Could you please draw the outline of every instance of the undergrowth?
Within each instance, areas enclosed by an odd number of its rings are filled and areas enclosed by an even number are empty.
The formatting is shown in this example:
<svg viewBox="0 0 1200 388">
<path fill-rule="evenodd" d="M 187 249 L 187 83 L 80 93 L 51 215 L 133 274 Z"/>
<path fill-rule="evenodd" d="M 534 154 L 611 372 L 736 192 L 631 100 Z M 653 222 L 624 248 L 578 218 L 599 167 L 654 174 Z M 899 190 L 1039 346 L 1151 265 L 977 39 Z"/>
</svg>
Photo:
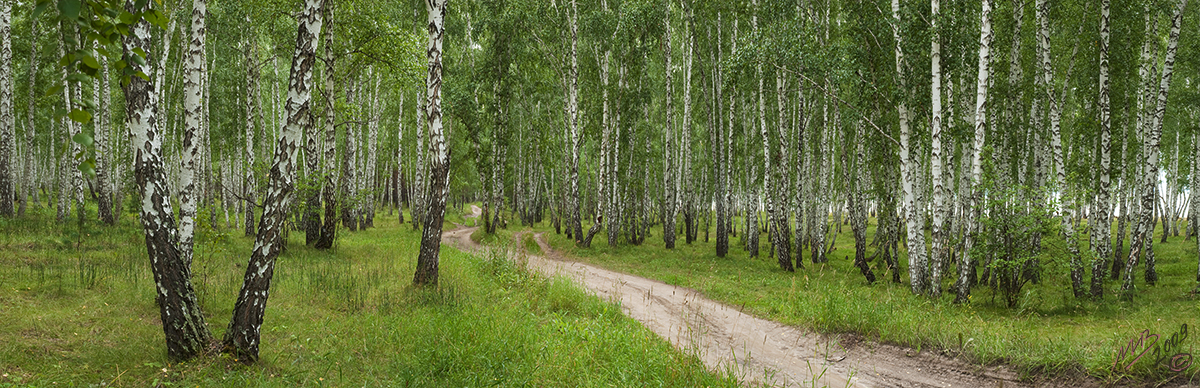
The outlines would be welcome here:
<svg viewBox="0 0 1200 388">
<path fill-rule="evenodd" d="M 0 386 L 463 386 L 737 386 L 736 379 L 708 372 L 697 358 L 687 356 L 621 313 L 620 308 L 589 295 L 564 280 L 544 278 L 498 255 L 479 257 L 444 248 L 441 254 L 441 282 L 437 287 L 417 289 L 410 286 L 421 233 L 380 213 L 374 229 L 358 232 L 341 231 L 333 251 L 319 251 L 303 245 L 303 232 L 292 232 L 287 250 L 278 261 L 262 333 L 261 362 L 247 367 L 216 354 L 179 364 L 168 362 L 140 225 L 127 213 L 116 227 L 54 223 L 52 211 L 36 209 L 24 219 L 0 220 Z M 237 295 L 252 242 L 237 229 L 226 230 L 220 221 L 215 229 L 206 225 L 197 238 L 193 280 L 210 328 L 218 339 L 223 334 Z"/>
</svg>

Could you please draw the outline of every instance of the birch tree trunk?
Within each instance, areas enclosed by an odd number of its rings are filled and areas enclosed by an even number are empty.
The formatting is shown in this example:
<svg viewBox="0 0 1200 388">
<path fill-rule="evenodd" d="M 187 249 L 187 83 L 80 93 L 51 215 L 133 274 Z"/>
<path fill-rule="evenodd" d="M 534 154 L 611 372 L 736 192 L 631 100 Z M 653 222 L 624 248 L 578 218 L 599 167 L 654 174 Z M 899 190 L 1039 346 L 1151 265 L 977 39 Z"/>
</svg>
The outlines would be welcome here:
<svg viewBox="0 0 1200 388">
<path fill-rule="evenodd" d="M 570 228 L 578 245 L 582 240 L 582 230 L 580 208 L 579 168 L 579 151 L 581 140 L 581 135 L 579 126 L 578 87 L 578 14 L 576 2 L 572 0 L 570 14 L 571 31 L 570 65 L 568 72 L 566 104 L 567 104 L 567 125 L 570 132 L 569 136 L 571 155 L 569 170 L 569 190 L 568 197 L 570 201 Z"/>
<path fill-rule="evenodd" d="M 678 162 L 674 158 L 675 148 L 673 141 L 675 136 L 674 131 L 673 89 L 672 78 L 673 71 L 671 63 L 672 55 L 670 12 L 670 2 L 666 2 L 667 6 L 664 23 L 666 31 L 664 35 L 666 96 L 665 101 L 666 119 L 663 155 L 666 165 L 663 173 L 665 177 L 663 191 L 663 196 L 665 200 L 663 232 L 664 245 L 668 249 L 674 249 L 676 236 L 675 232 L 677 211 L 677 189 L 675 181 L 677 173 L 675 167 Z"/>
<path fill-rule="evenodd" d="M 13 162 L 13 157 L 15 142 L 15 121 L 13 113 L 13 73 L 11 40 L 12 2 L 3 0 L 0 4 L 0 216 L 11 217 L 15 215 L 14 195 L 15 184 Z"/>
<path fill-rule="evenodd" d="M 258 117 L 257 104 L 259 71 L 257 61 L 257 42 L 252 38 L 247 40 L 246 59 L 246 103 L 245 162 L 244 167 L 246 172 L 243 178 L 244 218 L 244 236 L 255 236 L 254 212 L 257 205 L 255 198 L 257 191 L 257 185 L 255 159 L 257 153 L 254 146 L 255 128 Z M 246 23 L 250 23 L 249 16 Z"/>
<path fill-rule="evenodd" d="M 340 202 L 342 213 L 342 222 L 344 227 L 351 231 L 357 231 L 357 221 L 355 208 L 357 200 L 357 193 L 355 189 L 357 177 L 356 172 L 357 136 L 356 131 L 357 125 L 347 122 L 345 132 L 346 140 L 342 160 L 341 192 L 342 198 Z M 358 86 L 348 84 L 347 102 L 357 105 L 361 93 Z"/>
<path fill-rule="evenodd" d="M 789 159 L 788 154 L 789 147 L 785 113 L 786 101 L 786 81 L 783 74 L 784 71 L 776 71 L 776 81 L 778 118 L 777 125 L 778 129 L 779 151 L 773 155 L 767 153 L 768 174 L 774 174 L 774 186 L 765 188 L 764 193 L 775 193 L 774 212 L 769 218 L 774 230 L 770 235 L 774 249 L 777 255 L 777 260 L 783 270 L 794 273 L 791 257 L 791 232 L 788 220 L 788 201 L 789 195 L 782 193 L 787 193 L 790 186 L 786 181 L 787 177 L 787 170 L 782 164 Z M 779 162 L 779 167 L 775 169 L 768 168 L 772 157 Z"/>
<path fill-rule="evenodd" d="M 1152 241 L 1153 213 L 1156 200 L 1156 186 L 1158 175 L 1159 144 L 1161 139 L 1162 118 L 1165 113 L 1166 105 L 1179 37 L 1183 12 L 1187 4 L 1187 0 L 1180 0 L 1174 15 L 1170 32 L 1157 99 L 1157 103 L 1148 126 L 1149 131 L 1144 135 L 1143 142 L 1144 158 L 1143 189 L 1141 203 L 1143 215 L 1140 219 L 1134 234 L 1139 237 L 1133 241 Z M 1137 259 L 1140 249 L 1151 249 L 1149 244 L 1132 243 L 1128 263 L 1125 269 L 1124 280 L 1122 287 L 1122 298 L 1129 300 L 1133 298 L 1134 289 L 1133 272 L 1137 264 Z M 1147 251 L 1146 283 L 1153 285 L 1157 279 L 1153 265 L 1152 252 Z"/>
<path fill-rule="evenodd" d="M 21 201 L 17 212 L 18 216 L 24 216 L 28 200 L 31 196 L 37 204 L 38 177 L 35 171 L 36 167 L 35 146 L 36 123 L 34 118 L 36 97 L 35 93 L 37 81 L 39 47 L 38 43 L 39 31 L 39 22 L 35 17 L 31 24 L 31 38 L 29 64 L 28 68 L 29 85 L 27 97 L 27 125 L 25 135 L 26 150 L 28 154 L 24 162 L 24 170 L 25 182 L 22 188 Z"/>
<path fill-rule="evenodd" d="M 1039 48 L 1044 79 L 1042 84 L 1046 89 L 1046 99 L 1048 103 L 1051 138 L 1051 143 L 1056 173 L 1055 185 L 1059 191 L 1060 199 L 1057 211 L 1061 214 L 1061 227 L 1067 241 L 1068 250 L 1071 256 L 1070 260 L 1072 288 L 1075 296 L 1080 299 L 1086 293 L 1083 287 L 1083 267 L 1073 227 L 1074 209 L 1070 202 L 1070 195 L 1068 195 L 1060 125 L 1061 108 L 1055 94 L 1056 88 L 1053 79 L 1050 50 L 1050 32 L 1048 18 L 1049 6 L 1047 0 L 1037 0 L 1036 5 L 1036 12 L 1039 25 Z"/>
<path fill-rule="evenodd" d="M 608 96 L 609 70 L 611 52 L 606 50 L 600 60 L 600 70 L 602 101 L 602 113 L 601 117 L 602 139 L 600 146 L 600 165 L 598 194 L 600 207 L 594 222 L 579 245 L 583 247 L 589 247 L 594 236 L 603 227 L 606 218 L 612 219 L 609 215 L 614 204 L 609 194 L 612 190 L 607 183 L 609 179 L 614 178 L 610 174 L 613 157 L 610 153 L 612 130 L 613 123 L 609 119 L 609 100 Z M 615 235 L 610 227 L 608 246 L 616 246 Z M 669 48 L 667 54 L 669 59 Z M 669 70 L 667 76 L 669 81 Z M 668 124 L 670 119 L 668 114 Z"/>
<path fill-rule="evenodd" d="M 947 216 L 947 195 L 944 184 L 941 136 L 942 136 L 942 92 L 941 47 L 939 25 L 939 0 L 931 0 L 932 17 L 931 70 L 932 75 L 931 84 L 932 111 L 931 128 L 931 174 L 933 189 L 932 251 L 929 267 L 931 271 L 929 282 L 929 292 L 931 297 L 936 298 L 940 296 L 943 263 L 948 253 L 947 238 L 944 234 L 944 229 Z"/>
<path fill-rule="evenodd" d="M 115 221 L 113 205 L 113 200 L 110 182 L 110 169 L 109 164 L 110 152 L 113 148 L 109 140 L 110 121 L 109 104 L 109 94 L 108 65 L 107 61 L 102 61 L 102 69 L 99 76 L 93 83 L 95 92 L 99 106 L 94 121 L 94 138 L 96 166 L 95 170 L 96 178 L 96 191 L 98 202 L 98 216 L 100 221 L 108 225 L 114 225 Z M 100 56 L 93 50 L 93 55 Z"/>
<path fill-rule="evenodd" d="M 325 152 L 323 143 L 319 150 L 318 139 L 325 140 L 322 136 L 326 130 L 323 125 L 319 130 L 316 124 L 310 126 L 305 134 L 305 145 L 304 149 L 306 174 L 307 179 L 312 187 L 305 190 L 307 195 L 303 219 L 303 228 L 305 232 L 305 244 L 316 247 L 322 240 L 321 205 L 323 186 L 328 171 L 321 169 L 322 156 Z M 322 10 L 323 14 L 322 18 L 328 26 L 324 26 L 326 31 L 324 41 L 321 45 L 325 50 L 326 61 L 331 61 L 331 47 L 332 23 L 328 15 L 330 6 Z M 331 113 L 333 105 L 328 103 L 328 99 L 331 95 L 331 86 L 327 83 L 323 89 L 326 105 L 326 115 Z M 327 82 L 330 78 L 332 69 L 328 66 L 329 62 L 325 62 L 322 73 Z"/>
<path fill-rule="evenodd" d="M 442 59 L 445 28 L 444 20 L 447 6 L 447 0 L 425 0 L 428 16 L 427 28 L 429 39 L 427 47 L 428 71 L 426 81 L 426 110 L 425 115 L 429 128 L 429 146 L 432 157 L 430 161 L 431 185 L 429 192 L 432 196 L 428 204 L 419 256 L 417 262 L 417 269 L 412 282 L 416 285 L 436 285 L 438 281 L 438 266 L 442 227 L 447 197 L 450 156 L 448 147 L 443 134 L 441 90 L 443 79 Z"/>
<path fill-rule="evenodd" d="M 919 222 L 921 209 L 916 206 L 918 192 L 922 190 L 917 176 L 919 167 L 912 154 L 910 138 L 909 113 L 906 103 L 906 98 L 901 97 L 897 104 L 900 129 L 900 155 L 903 198 L 903 206 L 906 222 L 910 282 L 913 293 L 918 294 L 924 293 L 928 282 L 926 270 L 925 245 L 923 229 Z M 902 48 L 901 22 L 899 0 L 892 0 L 893 33 L 896 44 L 895 49 L 897 81 L 902 94 L 906 87 L 904 72 L 904 56 Z"/>
<path fill-rule="evenodd" d="M 373 222 L 375 214 L 375 194 L 378 186 L 377 179 L 376 167 L 378 155 L 377 150 L 378 126 L 380 118 L 379 97 L 380 78 L 376 78 L 374 84 L 374 90 L 372 94 L 371 111 L 369 118 L 368 131 L 366 168 L 363 174 L 367 191 L 364 207 L 364 224 L 361 228 L 374 227 Z"/>
<path fill-rule="evenodd" d="M 257 361 L 261 328 L 268 298 L 275 261 L 283 247 L 283 224 L 289 210 L 294 187 L 296 158 L 300 136 L 312 125 L 311 104 L 312 71 L 316 61 L 315 52 L 322 26 L 324 0 L 306 0 L 304 9 L 299 18 L 296 44 L 289 77 L 288 96 L 285 104 L 287 119 L 275 149 L 263 211 L 250 260 L 247 264 L 244 282 L 233 310 L 233 316 L 224 339 L 225 352 L 231 352 L 236 359 L 248 364 Z"/>
<path fill-rule="evenodd" d="M 190 268 L 179 256 L 178 238 L 167 185 L 162 154 L 162 137 L 157 122 L 154 89 L 149 82 L 133 75 L 123 87 L 126 103 L 125 124 L 133 138 L 137 182 L 141 198 L 141 221 L 156 288 L 156 301 L 159 308 L 169 357 L 175 360 L 185 360 L 200 354 L 211 341 L 211 336 L 200 308 L 192 285 Z M 133 25 L 124 40 L 124 60 L 136 71 L 147 72 L 146 61 L 133 61 L 134 49 L 150 53 L 150 24 L 143 20 Z M 126 0 L 125 9 L 132 13 L 139 12 L 131 0 Z"/>
<path fill-rule="evenodd" d="M 1099 94 L 1100 136 L 1099 143 L 1100 163 L 1096 172 L 1099 182 L 1094 213 L 1088 222 L 1092 225 L 1091 238 L 1091 245 L 1095 256 L 1092 262 L 1092 275 L 1090 289 L 1091 296 L 1097 300 L 1103 299 L 1103 288 L 1111 247 L 1111 217 L 1109 213 L 1112 203 L 1110 195 L 1111 183 L 1110 173 L 1111 135 L 1111 119 L 1109 67 L 1110 21 L 1110 0 L 1101 0 L 1099 79 Z"/>
<path fill-rule="evenodd" d="M 956 296 L 955 303 L 965 303 L 970 301 L 970 289 L 974 282 L 972 269 L 975 265 L 971 254 L 976 238 L 976 232 L 979 228 L 977 221 L 982 205 L 982 190 L 978 189 L 982 174 L 982 154 L 986 139 L 987 113 L 987 103 L 990 71 L 991 45 L 993 38 L 991 19 L 992 4 L 990 0 L 983 0 L 981 12 L 980 43 L 978 63 L 974 125 L 974 140 L 970 154 L 971 163 L 970 180 L 966 189 L 970 194 L 970 206 L 964 210 L 963 225 L 965 238 L 958 266 L 959 275 L 956 285 Z"/>
<path fill-rule="evenodd" d="M 325 103 L 323 152 L 324 160 L 322 175 L 322 187 L 321 198 L 324 202 L 325 213 L 319 239 L 313 246 L 318 249 L 331 249 L 336 236 L 338 198 L 335 192 L 336 184 L 336 132 L 335 123 L 335 64 L 333 50 L 333 43 L 332 6 L 328 3 L 324 9 L 324 19 L 329 25 L 324 36 L 324 66 L 323 70 L 324 80 L 323 94 Z M 400 209 L 402 221 L 403 209 Z"/>
<path fill-rule="evenodd" d="M 199 145 L 202 115 L 202 84 L 205 59 L 206 17 L 206 0 L 194 0 L 191 16 L 191 32 L 185 60 L 184 93 L 184 116 L 183 153 L 180 177 L 180 256 L 184 263 L 190 266 L 192 259 L 195 228 L 195 218 L 199 193 L 196 182 L 199 165 L 201 161 Z"/>
<path fill-rule="evenodd" d="M 1193 192 L 1191 195 L 1191 215 L 1193 233 L 1197 235 L 1195 239 L 1197 246 L 1198 252 L 1200 252 L 1200 225 L 1193 221 L 1200 221 L 1200 214 L 1195 214 L 1200 211 L 1200 193 Z M 1194 135 L 1193 139 L 1194 155 L 1193 160 L 1192 181 L 1193 187 L 1200 187 L 1200 133 Z M 1200 293 L 1200 257 L 1198 257 L 1198 263 L 1196 276 L 1197 286 L 1195 291 Z"/>
<path fill-rule="evenodd" d="M 691 9 L 687 9 L 686 37 L 682 42 L 688 49 L 680 51 L 685 53 L 684 68 L 685 73 L 683 119 L 681 147 L 682 157 L 681 179 L 682 193 L 684 200 L 683 206 L 685 229 L 685 243 L 690 244 L 697 240 L 697 217 L 695 183 L 695 179 L 692 169 L 692 111 L 691 90 L 693 62 L 693 50 L 695 43 Z"/>
</svg>

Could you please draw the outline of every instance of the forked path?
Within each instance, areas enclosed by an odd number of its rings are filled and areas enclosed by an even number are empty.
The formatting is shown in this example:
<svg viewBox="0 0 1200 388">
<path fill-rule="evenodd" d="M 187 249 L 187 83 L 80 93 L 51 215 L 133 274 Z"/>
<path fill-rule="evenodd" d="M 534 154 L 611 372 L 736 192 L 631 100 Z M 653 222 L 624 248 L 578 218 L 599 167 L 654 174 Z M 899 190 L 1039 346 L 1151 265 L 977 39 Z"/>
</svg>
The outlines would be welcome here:
<svg viewBox="0 0 1200 388">
<path fill-rule="evenodd" d="M 734 371 L 740 379 L 755 385 L 818 387 L 961 387 L 979 388 L 1002 387 L 1086 386 L 1094 384 L 1084 382 L 1045 382 L 1031 383 L 1021 381 L 1016 373 L 1003 367 L 986 367 L 967 363 L 928 351 L 918 352 L 893 345 L 860 343 L 843 346 L 816 333 L 742 313 L 738 308 L 707 299 L 694 290 L 640 277 L 608 270 L 571 260 L 554 251 L 540 232 L 534 236 L 545 257 L 528 256 L 528 264 L 547 276 L 560 275 L 571 279 L 602 298 L 619 303 L 626 314 L 666 339 L 686 353 L 695 354 L 713 371 Z M 443 241 L 463 250 L 484 250 L 469 237 L 477 228 L 460 227 L 443 233 Z"/>
</svg>

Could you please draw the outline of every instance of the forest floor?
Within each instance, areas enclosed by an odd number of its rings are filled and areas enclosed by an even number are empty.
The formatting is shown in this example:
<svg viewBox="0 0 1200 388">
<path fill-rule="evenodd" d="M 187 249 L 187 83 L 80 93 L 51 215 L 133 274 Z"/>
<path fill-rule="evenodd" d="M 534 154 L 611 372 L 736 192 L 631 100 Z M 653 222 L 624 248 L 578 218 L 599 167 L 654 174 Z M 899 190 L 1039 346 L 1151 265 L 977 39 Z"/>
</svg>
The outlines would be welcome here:
<svg viewBox="0 0 1200 388">
<path fill-rule="evenodd" d="M 1085 387 L 1118 386 L 1197 387 L 1184 376 L 1123 376 L 1098 378 L 1068 366 L 1058 369 L 1031 369 L 1026 365 L 1003 360 L 982 361 L 960 347 L 956 349 L 904 345 L 899 341 L 880 340 L 881 336 L 833 331 L 829 335 L 793 322 L 781 323 L 743 303 L 730 303 L 729 292 L 721 292 L 719 301 L 709 298 L 710 293 L 685 286 L 679 274 L 635 267 L 642 261 L 657 260 L 676 262 L 664 252 L 643 249 L 642 254 L 653 258 L 640 257 L 625 250 L 617 252 L 596 248 L 606 258 L 597 260 L 596 253 L 586 249 L 562 248 L 567 242 L 544 227 L 501 232 L 501 236 L 484 236 L 473 228 L 464 228 L 447 233 L 447 242 L 465 249 L 478 249 L 479 245 L 470 237 L 481 238 L 489 245 L 508 245 L 507 238 L 531 254 L 519 258 L 548 276 L 561 276 L 571 279 L 599 296 L 619 303 L 627 314 L 687 353 L 697 355 L 712 370 L 729 371 L 749 382 L 788 386 L 932 387 Z M 926 302 L 915 315 L 930 322 L 936 321 L 943 312 Z M 733 283 L 756 283 L 754 278 L 719 273 L 732 279 Z M 704 282 L 705 274 L 698 274 L 692 282 Z M 795 281 L 788 298 L 803 297 L 795 294 Z M 880 303 L 877 308 L 890 309 L 887 303 Z M 975 338 L 970 338 L 965 345 L 968 349 Z M 627 272 L 635 272 L 647 277 L 632 275 Z M 808 274 L 802 280 L 809 283 Z"/>
<path fill-rule="evenodd" d="M 341 229 L 333 250 L 319 250 L 303 245 L 304 232 L 292 232 L 289 247 L 278 259 L 263 327 L 260 360 L 249 367 L 216 353 L 178 364 L 167 359 L 141 227 L 130 213 L 122 216 L 117 226 L 54 221 L 54 212 L 43 207 L 22 218 L 0 218 L 0 388 L 68 386 L 91 387 L 472 387 L 495 386 L 577 387 L 738 387 L 735 377 L 709 371 L 698 358 L 684 354 L 609 304 L 562 279 L 543 277 L 503 257 L 469 254 L 447 247 L 441 251 L 439 286 L 416 288 L 410 286 L 421 234 L 381 208 L 373 228 L 352 232 Z M 222 337 L 238 292 L 253 239 L 238 229 L 201 215 L 192 278 L 201 307 L 216 338 Z M 457 209 L 447 209 L 447 224 L 466 221 Z"/>
</svg>

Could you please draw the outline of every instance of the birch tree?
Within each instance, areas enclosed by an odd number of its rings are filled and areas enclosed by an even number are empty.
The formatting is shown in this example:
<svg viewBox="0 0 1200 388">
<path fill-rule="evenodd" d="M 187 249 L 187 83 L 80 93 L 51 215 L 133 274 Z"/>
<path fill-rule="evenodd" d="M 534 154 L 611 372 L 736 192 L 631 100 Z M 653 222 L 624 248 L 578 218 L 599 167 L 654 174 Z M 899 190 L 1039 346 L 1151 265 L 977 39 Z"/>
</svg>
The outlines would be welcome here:
<svg viewBox="0 0 1200 388">
<path fill-rule="evenodd" d="M 180 258 L 177 233 L 168 190 L 162 153 L 162 135 L 156 115 L 157 98 L 154 94 L 154 89 L 148 81 L 132 75 L 122 87 L 126 103 L 125 124 L 132 136 L 135 158 L 134 163 L 141 200 L 140 216 L 156 289 L 156 301 L 159 308 L 169 356 L 173 359 L 184 360 L 199 355 L 212 340 L 200 308 L 192 285 L 190 266 Z M 150 26 L 144 19 L 130 26 L 130 33 L 124 39 L 124 61 L 136 72 L 146 73 L 149 69 L 145 64 L 150 58 L 135 60 L 137 52 L 150 53 Z M 145 6 L 137 8 L 132 0 L 125 0 L 125 10 L 136 15 L 146 10 Z"/>
<path fill-rule="evenodd" d="M 944 186 L 942 151 L 942 125 L 943 127 L 941 48 L 939 25 L 939 0 L 931 0 L 931 27 L 932 31 L 931 48 L 931 95 L 932 101 L 931 136 L 931 169 L 933 192 L 932 246 L 929 266 L 931 271 L 928 284 L 930 296 L 935 298 L 940 297 L 943 262 L 948 254 L 948 240 L 944 230 L 947 217 L 948 194 Z"/>
<path fill-rule="evenodd" d="M 195 218 L 199 193 L 197 186 L 197 170 L 202 160 L 200 156 L 200 146 L 202 111 L 202 81 L 204 75 L 206 27 L 205 22 L 207 11 L 206 0 L 194 0 L 191 16 L 191 32 L 185 60 L 186 74 L 184 78 L 184 128 L 179 200 L 180 204 L 180 234 L 181 258 L 188 266 L 192 261 L 192 257 L 195 229 Z"/>
<path fill-rule="evenodd" d="M 325 106 L 324 125 L 324 141 L 323 145 L 324 167 L 322 173 L 322 186 L 321 199 L 324 203 L 325 210 L 323 223 L 320 232 L 320 238 L 313 246 L 318 249 L 331 249 L 336 236 L 338 199 L 335 193 L 336 160 L 335 95 L 335 62 L 332 45 L 334 32 L 331 15 L 332 5 L 326 3 L 324 18 L 329 25 L 324 36 L 324 46 L 323 71 L 324 81 L 323 94 Z M 403 225 L 403 209 L 400 209 L 401 219 Z M 401 104 L 401 115 L 403 112 L 403 104 Z"/>
<path fill-rule="evenodd" d="M 1100 162 L 1096 172 L 1099 182 L 1096 196 L 1094 200 L 1096 204 L 1094 212 L 1089 221 L 1092 227 L 1091 234 L 1091 244 L 1094 256 L 1092 263 L 1092 274 L 1090 290 L 1091 296 L 1098 300 L 1103 299 L 1104 282 L 1111 248 L 1111 218 L 1109 211 L 1112 202 L 1110 196 L 1111 182 L 1110 171 L 1111 157 L 1111 121 L 1109 62 L 1111 0 L 1101 0 L 1100 4 L 1099 89 L 1099 149 Z"/>
<path fill-rule="evenodd" d="M 429 145 L 432 158 L 429 162 L 431 175 L 430 180 L 432 197 L 427 208 L 421 246 L 413 281 L 414 285 L 437 285 L 439 273 L 438 267 L 442 227 L 445 211 L 450 163 L 449 149 L 443 133 L 442 108 L 443 67 L 442 62 L 447 0 L 424 0 L 428 11 L 427 28 L 429 39 L 426 53 L 428 64 L 428 72 L 426 78 L 425 118 L 429 129 Z"/>
<path fill-rule="evenodd" d="M 223 342 L 225 350 L 244 363 L 257 361 L 261 328 L 268 298 L 275 261 L 283 247 L 283 222 L 290 208 L 291 194 L 294 190 L 296 156 L 301 135 L 312 125 L 311 102 L 312 72 L 315 65 L 315 51 L 322 27 L 325 0 L 306 0 L 299 21 L 295 48 L 288 83 L 288 93 L 285 105 L 287 118 L 276 146 L 269 176 L 267 192 L 253 250 L 246 268 L 243 285 L 233 309 L 233 316 Z"/>
<path fill-rule="evenodd" d="M 1143 147 L 1145 162 L 1143 174 L 1141 205 L 1143 214 L 1134 233 L 1139 237 L 1132 241 L 1152 240 L 1153 220 L 1153 211 L 1156 201 L 1156 185 L 1158 180 L 1159 148 L 1161 137 L 1162 123 L 1172 76 L 1181 27 L 1182 17 L 1188 0 L 1180 0 L 1174 14 L 1163 65 L 1163 70 L 1158 90 L 1155 108 L 1151 116 L 1148 131 L 1143 138 Z M 1137 264 L 1139 251 L 1143 249 L 1149 249 L 1149 244 L 1132 243 L 1128 263 L 1125 268 L 1123 284 L 1121 290 L 1125 299 L 1132 299 L 1134 291 L 1133 271 Z M 1146 259 L 1146 282 L 1153 285 L 1157 277 L 1152 259 Z"/>
<path fill-rule="evenodd" d="M 919 219 L 920 210 L 916 205 L 917 192 L 922 191 L 918 177 L 920 168 L 914 157 L 910 140 L 909 113 L 903 91 L 907 89 L 904 74 L 904 54 L 902 48 L 900 5 L 899 0 L 892 0 L 893 34 L 895 42 L 896 76 L 902 95 L 897 102 L 900 132 L 900 153 L 903 206 L 906 222 L 910 282 L 913 293 L 919 294 L 924 292 L 927 279 L 924 234 Z"/>
<path fill-rule="evenodd" d="M 12 19 L 12 5 L 10 1 L 1 1 L 0 6 L 0 216 L 11 217 L 15 215 L 15 204 L 13 156 L 15 143 L 15 121 L 13 111 L 13 75 L 11 39 Z"/>
<path fill-rule="evenodd" d="M 35 135 L 37 131 L 37 126 L 34 118 L 35 114 L 36 97 L 35 93 L 37 81 L 39 47 L 38 43 L 39 29 L 39 20 L 32 18 L 31 23 L 31 39 L 28 72 L 29 85 L 27 97 L 27 125 L 25 135 L 26 148 L 29 152 L 30 156 L 34 156 L 32 151 L 35 147 Z M 18 216 L 24 216 L 28 200 L 31 196 L 36 204 L 38 176 L 35 171 L 37 157 L 25 157 L 24 162 L 24 181 Z"/>
<path fill-rule="evenodd" d="M 977 76 L 973 143 L 970 152 L 970 180 L 966 187 L 970 195 L 970 206 L 965 210 L 965 216 L 963 220 L 965 237 L 959 263 L 955 303 L 965 303 L 970 301 L 970 289 L 973 284 L 972 268 L 975 264 L 971 253 L 977 237 L 976 232 L 979 228 L 977 222 L 982 204 L 983 191 L 978 188 L 982 175 L 982 154 L 986 139 L 987 109 L 991 54 L 991 45 L 993 38 L 991 19 L 991 0 L 983 0 L 981 9 L 980 34 L 980 46 L 978 54 L 978 72 Z"/>
</svg>

